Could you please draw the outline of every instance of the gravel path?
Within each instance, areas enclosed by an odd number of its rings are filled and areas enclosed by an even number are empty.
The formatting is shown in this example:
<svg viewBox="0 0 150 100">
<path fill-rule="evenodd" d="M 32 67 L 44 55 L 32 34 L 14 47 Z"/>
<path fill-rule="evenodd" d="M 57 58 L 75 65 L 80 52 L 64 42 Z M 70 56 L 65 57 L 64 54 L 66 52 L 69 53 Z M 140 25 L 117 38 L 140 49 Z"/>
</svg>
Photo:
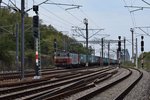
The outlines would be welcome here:
<svg viewBox="0 0 150 100">
<path fill-rule="evenodd" d="M 139 82 L 131 91 L 124 99 L 125 100 L 150 100 L 150 73 L 147 72 L 143 70 L 141 70 L 143 73 L 143 77 Z"/>
</svg>

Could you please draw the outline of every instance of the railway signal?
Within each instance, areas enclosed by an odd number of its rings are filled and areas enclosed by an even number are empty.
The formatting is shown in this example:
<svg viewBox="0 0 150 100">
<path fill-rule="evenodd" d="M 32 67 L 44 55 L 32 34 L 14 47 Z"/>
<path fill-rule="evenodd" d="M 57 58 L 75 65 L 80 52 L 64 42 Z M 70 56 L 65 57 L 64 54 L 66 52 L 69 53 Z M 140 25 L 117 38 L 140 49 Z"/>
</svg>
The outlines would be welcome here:
<svg viewBox="0 0 150 100">
<path fill-rule="evenodd" d="M 121 42 L 119 38 L 118 45 L 118 51 L 121 51 Z"/>
<path fill-rule="evenodd" d="M 40 16 L 36 15 L 34 16 L 33 17 L 33 27 L 38 28 L 39 26 L 39 17 Z"/>
<path fill-rule="evenodd" d="M 33 12 L 34 10 L 36 14 L 37 15 L 33 16 L 33 33 L 35 40 L 35 45 L 36 51 L 35 49 L 36 55 L 35 54 L 36 58 L 35 71 L 35 73 L 34 79 L 39 79 L 41 76 L 41 72 L 40 74 L 41 68 L 41 64 L 40 49 L 40 38 L 39 25 L 39 21 L 38 10 L 38 6 L 36 5 L 33 6 Z"/>
<path fill-rule="evenodd" d="M 118 42 L 118 56 L 119 66 L 120 68 L 121 59 L 120 61 L 121 55 L 121 36 L 118 36 L 119 41 Z"/>
<path fill-rule="evenodd" d="M 33 16 L 33 34 L 35 38 L 38 38 L 38 35 L 39 31 L 38 33 L 39 21 L 39 16 L 35 15 L 37 16 Z"/>
<path fill-rule="evenodd" d="M 143 42 L 144 37 L 142 35 L 141 37 L 141 50 L 143 53 L 144 49 L 144 40 Z"/>
<path fill-rule="evenodd" d="M 85 18 L 84 21 L 85 26 L 86 24 L 86 50 L 87 48 L 86 55 L 86 67 L 88 67 L 88 53 L 89 55 L 88 46 L 88 38 L 89 40 L 88 31 L 88 19 Z"/>
<path fill-rule="evenodd" d="M 144 66 L 143 56 L 144 46 L 144 40 L 143 42 L 144 36 L 141 36 L 141 51 L 142 53 L 141 64 L 142 69 Z"/>
</svg>

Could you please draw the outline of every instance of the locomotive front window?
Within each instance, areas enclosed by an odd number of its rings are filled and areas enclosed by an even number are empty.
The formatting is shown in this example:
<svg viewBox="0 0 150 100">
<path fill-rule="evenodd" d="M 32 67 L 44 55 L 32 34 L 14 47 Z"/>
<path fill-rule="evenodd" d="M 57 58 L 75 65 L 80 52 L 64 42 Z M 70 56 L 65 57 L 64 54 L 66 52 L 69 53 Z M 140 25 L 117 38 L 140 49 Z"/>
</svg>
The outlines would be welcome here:
<svg viewBox="0 0 150 100">
<path fill-rule="evenodd" d="M 65 53 L 61 53 L 57 54 L 57 56 L 64 57 L 69 56 Z"/>
<path fill-rule="evenodd" d="M 60 54 L 57 54 L 57 56 L 60 56 Z"/>
</svg>

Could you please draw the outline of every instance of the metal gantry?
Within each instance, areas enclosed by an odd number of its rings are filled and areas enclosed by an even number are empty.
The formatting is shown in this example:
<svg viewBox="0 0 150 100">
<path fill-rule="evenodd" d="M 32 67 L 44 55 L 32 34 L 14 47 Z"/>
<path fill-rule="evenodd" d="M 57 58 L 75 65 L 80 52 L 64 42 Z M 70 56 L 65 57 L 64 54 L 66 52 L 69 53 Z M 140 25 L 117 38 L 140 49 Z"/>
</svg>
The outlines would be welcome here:
<svg viewBox="0 0 150 100">
<path fill-rule="evenodd" d="M 75 29 L 71 29 L 77 33 L 79 34 L 72 34 L 79 37 L 80 37 L 80 36 L 84 38 L 85 39 L 86 49 L 87 50 L 86 55 L 86 65 L 88 68 L 88 56 L 89 52 L 88 51 L 88 47 L 89 39 L 96 35 L 102 30 L 105 30 L 103 29 L 89 29 L 88 26 L 88 20 L 86 17 L 83 21 L 84 25 L 85 23 L 86 28 L 84 28 L 86 29 L 75 26 L 73 26 L 71 27 Z M 91 30 L 94 31 L 92 30 L 97 30 L 97 32 L 96 32 L 90 36 L 89 35 L 89 31 Z M 81 31 L 85 30 L 86 34 L 86 35 L 83 34 L 85 33 Z"/>
<path fill-rule="evenodd" d="M 144 27 L 135 27 L 135 28 L 140 30 L 148 36 L 150 36 L 150 34 L 145 31 L 144 29 L 150 29 L 150 26 L 146 26 Z"/>
<path fill-rule="evenodd" d="M 103 38 L 102 37 L 100 41 L 100 39 L 98 40 L 91 40 L 87 42 L 90 44 L 101 44 L 101 48 L 102 54 L 101 53 L 102 60 L 104 57 L 104 44 L 106 44 L 107 42 L 108 46 L 108 58 L 110 54 L 110 44 L 114 43 L 118 43 L 119 41 L 123 43 L 124 43 L 124 50 L 125 50 L 126 41 L 125 37 L 124 40 L 107 40 Z M 85 45 L 86 41 L 77 41 L 71 44 L 84 43 Z M 102 66 L 104 64 L 102 63 L 101 63 Z M 102 61 L 103 63 L 103 59 Z M 126 51 L 124 51 L 124 52 L 125 52 Z M 124 56 L 125 56 L 125 55 L 124 54 Z M 124 59 L 125 59 L 125 58 L 124 57 Z"/>
</svg>

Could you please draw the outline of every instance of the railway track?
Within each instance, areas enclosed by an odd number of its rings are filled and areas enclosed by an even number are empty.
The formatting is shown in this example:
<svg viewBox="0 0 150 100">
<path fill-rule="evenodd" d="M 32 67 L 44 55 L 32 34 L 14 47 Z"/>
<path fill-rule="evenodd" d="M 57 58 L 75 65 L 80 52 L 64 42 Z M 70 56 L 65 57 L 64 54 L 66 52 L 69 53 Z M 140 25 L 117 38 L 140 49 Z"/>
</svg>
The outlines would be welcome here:
<svg viewBox="0 0 150 100">
<path fill-rule="evenodd" d="M 4 89 L 0 89 L 0 99 L 2 100 L 9 99 L 34 100 L 61 100 L 59 99 L 68 100 L 99 100 L 99 98 L 102 100 L 110 100 L 110 98 L 114 100 L 122 100 L 138 82 L 142 77 L 143 73 L 140 70 L 136 69 L 127 69 L 121 68 L 121 70 L 116 69 L 108 67 L 108 68 L 99 69 L 91 70 L 93 69 L 87 70 L 83 70 L 71 72 L 70 74 L 64 74 L 64 76 L 56 78 L 52 80 L 47 79 L 36 82 L 31 82 L 18 85 L 16 85 L 9 87 L 9 86 Z M 111 94 L 110 96 L 109 98 L 109 94 Z M 128 84 L 124 83 L 127 82 Z M 121 85 L 125 84 L 124 85 L 124 86 Z M 133 81 L 128 81 L 131 80 Z"/>
<path fill-rule="evenodd" d="M 17 82 L 12 82 L 0 84 L 0 88 L 4 88 L 13 87 L 17 86 L 24 85 L 32 84 L 33 82 L 33 84 L 36 83 L 49 80 L 53 81 L 51 80 L 56 81 L 56 79 L 57 79 L 61 80 L 62 78 L 62 80 L 67 78 L 68 75 L 70 77 L 79 73 L 84 73 L 83 71 L 79 71 L 75 70 L 77 71 L 73 71 L 58 73 L 54 73 L 56 74 L 49 73 L 47 76 L 43 77 L 42 78 L 37 80 L 33 79 L 28 80 L 24 81 L 25 80 Z M 90 70 L 86 72 L 85 73 L 89 73 L 94 71 L 90 71 Z"/>
<path fill-rule="evenodd" d="M 65 99 L 66 100 L 70 100 L 68 99 L 75 100 L 100 100 L 98 99 L 105 100 L 123 100 L 123 99 L 130 91 L 138 82 L 142 77 L 142 72 L 136 69 L 128 69 L 128 73 L 125 75 L 121 75 L 122 77 L 116 79 L 111 81 L 107 81 L 103 84 L 97 85 L 97 87 L 95 87 L 91 89 L 91 88 L 88 90 L 84 91 L 84 93 L 79 93 L 75 95 L 72 95 L 72 96 Z M 134 75 L 135 78 L 132 77 L 131 80 L 134 80 L 130 82 L 129 83 L 128 78 L 129 78 L 134 74 L 138 76 L 135 77 Z M 128 83 L 126 87 L 122 88 L 126 83 L 123 83 L 124 81 L 128 81 L 127 83 Z M 121 86 L 117 85 L 120 84 Z M 49 98 L 47 99 L 49 100 Z"/>
<path fill-rule="evenodd" d="M 0 81 L 11 80 L 16 79 L 20 79 L 20 74 L 17 72 L 10 72 L 8 73 L 1 73 L 0 76 Z M 58 69 L 60 70 L 56 69 L 58 70 L 54 69 L 45 69 L 40 72 L 44 75 L 46 75 L 50 73 L 59 73 L 60 71 L 60 73 L 64 71 L 65 73 L 65 70 L 60 69 L 62 70 Z M 25 75 L 23 76 L 28 77 L 32 77 L 36 74 L 35 73 L 34 71 L 25 71 Z"/>
<path fill-rule="evenodd" d="M 20 74 L 17 72 L 11 72 L 13 73 L 10 72 L 8 73 L 0 73 L 0 81 L 4 81 L 16 79 L 20 79 Z M 44 69 L 42 70 L 41 71 L 42 76 L 43 75 L 56 74 L 64 72 L 66 72 L 75 71 L 72 69 Z M 33 71 L 26 71 L 24 76 L 26 77 L 24 78 L 31 77 L 35 76 L 35 72 Z M 83 68 L 76 68 L 76 70 L 81 70 L 85 68 Z M 88 69 L 90 69 L 89 67 Z"/>
<path fill-rule="evenodd" d="M 83 86 L 88 83 L 91 82 L 97 78 L 101 78 L 100 79 L 108 74 L 109 75 L 114 73 L 114 71 L 108 73 L 107 71 L 113 70 L 113 68 L 102 68 L 104 69 L 95 70 L 79 71 L 78 73 L 74 73 L 71 75 L 67 75 L 63 77 L 57 78 L 59 79 L 49 80 L 48 79 L 41 81 L 37 82 L 33 82 L 21 84 L 19 86 L 17 85 L 12 87 L 8 87 L 0 90 L 0 99 L 10 99 L 8 98 L 15 99 L 19 98 L 24 99 L 30 99 L 37 98 L 44 94 L 51 93 L 54 95 L 56 94 L 54 93 L 59 93 L 65 91 L 67 89 L 79 87 Z M 41 98 L 43 98 L 42 96 Z M 84 84 L 81 84 L 82 83 Z"/>
</svg>

